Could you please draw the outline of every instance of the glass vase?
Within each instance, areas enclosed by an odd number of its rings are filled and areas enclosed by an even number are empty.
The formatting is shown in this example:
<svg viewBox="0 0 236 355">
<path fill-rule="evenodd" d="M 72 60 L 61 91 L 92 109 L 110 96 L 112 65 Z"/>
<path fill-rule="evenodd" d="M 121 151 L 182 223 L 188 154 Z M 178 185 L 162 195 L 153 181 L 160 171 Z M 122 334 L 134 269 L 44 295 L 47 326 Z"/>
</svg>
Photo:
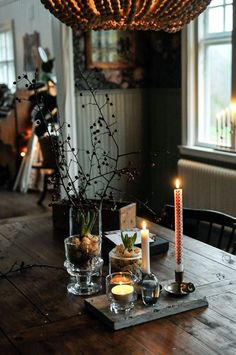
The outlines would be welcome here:
<svg viewBox="0 0 236 355">
<path fill-rule="evenodd" d="M 152 273 L 147 273 L 149 274 L 144 274 L 143 277 L 141 285 L 142 299 L 144 305 L 147 306 L 151 306 L 156 304 L 160 295 L 160 286 L 159 281 L 156 276 Z"/>
<path fill-rule="evenodd" d="M 79 228 L 76 224 L 77 219 L 74 214 L 77 211 L 71 211 L 70 232 L 73 234 L 64 240 L 65 250 L 66 260 L 64 265 L 67 269 L 67 271 L 75 280 L 67 285 L 67 291 L 75 295 L 90 295 L 99 292 L 101 288 L 101 277 L 103 264 L 103 260 L 101 257 L 101 242 L 102 240 L 101 235 L 100 214 L 98 213 L 97 232 L 95 235 L 93 230 L 91 234 L 89 233 L 84 235 L 80 235 L 76 233 L 79 229 Z"/>
<path fill-rule="evenodd" d="M 103 264 L 103 261 L 100 256 L 101 254 L 101 240 L 100 236 L 91 235 L 90 237 L 84 236 L 74 235 L 76 236 L 71 236 L 65 239 L 65 249 L 66 259 L 65 266 L 68 272 L 71 276 L 75 277 L 75 281 L 70 283 L 67 287 L 68 291 L 76 295 L 90 295 L 98 292 L 101 288 L 101 282 L 100 278 Z"/>
</svg>

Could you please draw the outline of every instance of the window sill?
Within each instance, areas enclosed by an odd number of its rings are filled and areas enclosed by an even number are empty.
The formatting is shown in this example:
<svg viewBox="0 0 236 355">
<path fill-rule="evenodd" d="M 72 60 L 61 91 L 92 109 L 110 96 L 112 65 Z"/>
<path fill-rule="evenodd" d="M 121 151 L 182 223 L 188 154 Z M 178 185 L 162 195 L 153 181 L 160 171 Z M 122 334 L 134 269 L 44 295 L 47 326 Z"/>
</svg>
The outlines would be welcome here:
<svg viewBox="0 0 236 355">
<path fill-rule="evenodd" d="M 210 148 L 193 146 L 179 146 L 179 150 L 181 154 L 190 156 L 194 157 L 198 157 L 200 158 L 213 160 L 227 163 L 236 164 L 236 153 L 232 153 L 228 152 L 218 151 Z"/>
</svg>

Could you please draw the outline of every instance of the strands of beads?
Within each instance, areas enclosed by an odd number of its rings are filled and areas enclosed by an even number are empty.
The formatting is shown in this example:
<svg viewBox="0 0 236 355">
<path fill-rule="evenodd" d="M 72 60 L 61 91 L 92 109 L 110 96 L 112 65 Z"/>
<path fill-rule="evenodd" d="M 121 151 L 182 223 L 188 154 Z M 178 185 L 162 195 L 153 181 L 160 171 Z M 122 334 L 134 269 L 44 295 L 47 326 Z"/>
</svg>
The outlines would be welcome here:
<svg viewBox="0 0 236 355">
<path fill-rule="evenodd" d="M 203 12 L 209 4 L 211 0 L 168 0 L 160 1 L 152 0 L 148 1 L 126 0 L 111 0 L 107 1 L 95 0 L 91 1 L 81 0 L 66 1 L 62 0 L 41 0 L 41 3 L 56 17 L 62 22 L 76 30 L 99 30 L 103 29 L 134 30 L 163 30 L 169 32 L 175 32 L 180 30 L 188 23 Z"/>
</svg>

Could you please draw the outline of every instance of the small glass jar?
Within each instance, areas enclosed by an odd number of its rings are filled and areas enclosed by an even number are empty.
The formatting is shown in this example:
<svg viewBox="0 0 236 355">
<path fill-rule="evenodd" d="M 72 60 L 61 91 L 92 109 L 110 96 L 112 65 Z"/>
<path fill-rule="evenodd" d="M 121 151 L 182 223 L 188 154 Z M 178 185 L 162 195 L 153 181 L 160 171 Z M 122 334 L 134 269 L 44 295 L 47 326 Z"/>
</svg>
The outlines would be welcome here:
<svg viewBox="0 0 236 355">
<path fill-rule="evenodd" d="M 110 310 L 117 314 L 122 312 L 127 313 L 134 307 L 134 301 L 138 298 L 135 289 L 135 283 L 134 276 L 128 272 L 118 272 L 110 274 L 106 278 L 106 292 L 108 299 L 110 302 Z"/>
<path fill-rule="evenodd" d="M 109 274 L 111 274 L 115 272 L 129 272 L 133 274 L 139 280 L 143 279 L 142 278 L 142 253 L 140 248 L 136 248 L 136 252 L 133 256 L 129 256 L 129 254 L 123 255 L 121 256 L 116 254 L 116 248 L 115 248 L 110 251 L 109 256 Z"/>
<path fill-rule="evenodd" d="M 150 274 L 144 274 L 143 277 L 141 285 L 142 300 L 144 305 L 147 306 L 151 306 L 156 304 L 160 295 L 160 286 L 159 281 L 156 276 L 152 273 L 148 273 Z"/>
</svg>

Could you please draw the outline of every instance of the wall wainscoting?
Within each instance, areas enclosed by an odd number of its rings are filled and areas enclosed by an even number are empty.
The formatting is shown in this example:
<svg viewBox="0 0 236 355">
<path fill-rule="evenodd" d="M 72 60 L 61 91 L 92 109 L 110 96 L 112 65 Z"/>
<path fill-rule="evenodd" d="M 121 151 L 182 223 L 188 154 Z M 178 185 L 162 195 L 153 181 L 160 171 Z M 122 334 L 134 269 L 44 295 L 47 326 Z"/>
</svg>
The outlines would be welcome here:
<svg viewBox="0 0 236 355">
<path fill-rule="evenodd" d="M 104 106 L 102 110 L 104 116 L 109 124 L 113 123 L 115 118 L 111 115 L 115 115 L 117 122 L 111 129 L 117 129 L 116 137 L 119 148 L 119 153 L 123 154 L 131 152 L 143 151 L 143 89 L 132 89 L 130 90 L 113 90 L 109 91 L 109 101 L 107 101 L 106 91 L 103 90 L 96 92 L 96 99 L 99 105 Z M 87 91 L 76 92 L 77 135 L 78 147 L 81 149 L 91 151 L 91 143 L 90 126 L 97 120 L 100 115 L 99 111 L 94 104 L 91 93 Z M 101 138 L 104 149 L 112 155 L 115 155 L 116 148 L 112 140 L 107 135 Z M 140 164 L 142 158 L 142 154 L 131 156 L 126 156 L 120 160 L 120 166 L 126 166 L 131 159 L 136 164 Z M 115 181 L 113 186 L 122 190 L 123 191 L 130 191 L 130 190 L 125 178 L 121 181 Z M 89 165 L 88 157 L 81 151 L 80 161 L 85 170 L 88 171 Z M 130 184 L 136 186 L 131 188 L 132 193 L 138 189 L 137 184 Z M 104 105 L 107 102 L 108 104 Z"/>
</svg>

